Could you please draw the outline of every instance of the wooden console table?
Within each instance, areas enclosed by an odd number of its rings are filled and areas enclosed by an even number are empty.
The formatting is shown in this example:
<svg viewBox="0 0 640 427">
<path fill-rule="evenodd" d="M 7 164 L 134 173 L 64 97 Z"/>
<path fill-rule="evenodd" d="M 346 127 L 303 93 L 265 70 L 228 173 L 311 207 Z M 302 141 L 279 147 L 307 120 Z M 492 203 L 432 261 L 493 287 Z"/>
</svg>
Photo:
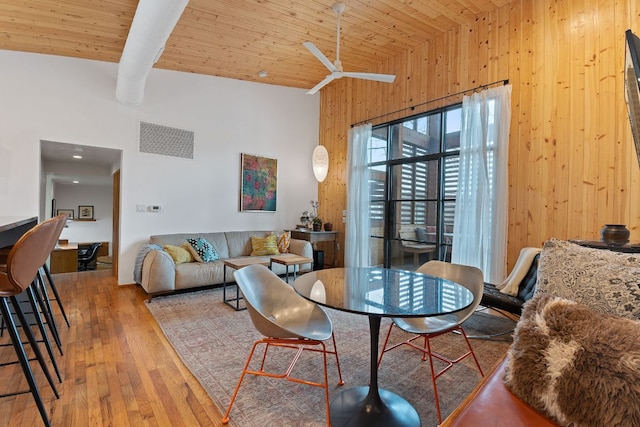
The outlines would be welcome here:
<svg viewBox="0 0 640 427">
<path fill-rule="evenodd" d="M 289 230 L 292 238 L 309 241 L 315 249 L 315 243 L 328 241 L 329 242 L 333 241 L 333 251 L 332 262 L 331 266 L 335 267 L 336 265 L 337 247 L 338 243 L 337 241 L 338 231 L 321 231 L 299 230 Z"/>
</svg>

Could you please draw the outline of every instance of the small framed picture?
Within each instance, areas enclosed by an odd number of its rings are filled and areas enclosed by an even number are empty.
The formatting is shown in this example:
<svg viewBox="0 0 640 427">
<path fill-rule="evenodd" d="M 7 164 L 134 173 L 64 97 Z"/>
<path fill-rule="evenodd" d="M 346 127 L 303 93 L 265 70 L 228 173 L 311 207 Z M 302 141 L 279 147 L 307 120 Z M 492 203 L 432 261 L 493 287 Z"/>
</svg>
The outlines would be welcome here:
<svg viewBox="0 0 640 427">
<path fill-rule="evenodd" d="M 94 219 L 94 206 L 82 205 L 81 204 L 78 208 L 78 219 Z"/>
<path fill-rule="evenodd" d="M 57 209 L 56 211 L 56 215 L 60 215 L 62 214 L 66 215 L 68 219 L 74 219 L 74 210 L 72 209 Z"/>
</svg>

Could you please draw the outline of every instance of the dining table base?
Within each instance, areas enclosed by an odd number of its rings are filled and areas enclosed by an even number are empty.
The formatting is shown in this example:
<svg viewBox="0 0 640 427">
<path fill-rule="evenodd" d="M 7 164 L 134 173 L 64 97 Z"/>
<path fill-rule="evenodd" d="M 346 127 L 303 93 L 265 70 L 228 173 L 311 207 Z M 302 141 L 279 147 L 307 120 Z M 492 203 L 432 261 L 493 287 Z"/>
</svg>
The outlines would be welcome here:
<svg viewBox="0 0 640 427">
<path fill-rule="evenodd" d="M 422 425 L 418 414 L 414 407 L 404 398 L 392 392 L 382 389 L 373 390 L 367 386 L 349 388 L 341 392 L 330 401 L 330 419 L 332 427 L 354 426 L 381 427 L 418 427 Z"/>
</svg>

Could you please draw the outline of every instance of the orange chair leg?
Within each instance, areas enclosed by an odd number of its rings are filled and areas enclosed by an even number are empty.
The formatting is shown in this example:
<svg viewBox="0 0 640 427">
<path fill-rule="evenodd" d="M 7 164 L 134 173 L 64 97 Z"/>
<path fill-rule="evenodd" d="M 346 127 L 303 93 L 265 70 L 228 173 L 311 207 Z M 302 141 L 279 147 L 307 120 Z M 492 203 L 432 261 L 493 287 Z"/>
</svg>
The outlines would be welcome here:
<svg viewBox="0 0 640 427">
<path fill-rule="evenodd" d="M 340 386 L 344 385 L 344 382 L 342 377 L 341 368 L 339 360 L 337 347 L 335 337 L 336 336 L 332 333 L 333 348 L 334 350 L 332 353 L 335 355 L 337 367 L 338 371 L 339 379 L 338 385 Z"/>
<path fill-rule="evenodd" d="M 226 412 L 222 419 L 222 424 L 227 424 L 229 420 L 229 416 L 234 402 L 237 395 L 242 382 L 246 373 L 247 373 L 247 369 L 251 360 L 257 345 L 261 342 L 257 340 L 253 345 L 244 367 L 243 370 L 233 394 L 230 402 Z"/>
<path fill-rule="evenodd" d="M 463 328 L 458 326 L 452 330 L 458 330 L 465 340 L 469 351 L 456 359 L 452 360 L 438 354 L 432 352 L 430 345 L 430 339 L 451 332 L 451 330 L 431 335 L 416 335 L 409 339 L 388 347 L 387 346 L 394 324 L 392 322 L 386 335 L 381 353 L 378 360 L 378 366 L 380 366 L 383 355 L 387 352 L 402 345 L 407 345 L 417 350 L 422 352 L 422 360 L 426 361 L 428 355 L 430 366 L 432 383 L 434 392 L 434 396 L 438 418 L 439 425 L 442 421 L 436 380 L 455 364 L 467 357 L 472 356 L 479 371 L 482 377 L 484 374 Z M 443 369 L 436 373 L 434 368 L 433 357 L 447 364 Z M 421 337 L 425 339 L 423 347 L 416 345 L 413 341 Z"/>
<path fill-rule="evenodd" d="M 332 333 L 333 347 L 333 351 L 328 351 L 324 342 L 320 341 L 287 339 L 265 338 L 259 340 L 254 343 L 250 352 L 237 385 L 232 396 L 226 412 L 222 419 L 223 425 L 228 423 L 231 410 L 238 393 L 243 380 L 246 374 L 286 379 L 290 381 L 318 387 L 323 387 L 325 391 L 325 395 L 327 426 L 330 426 L 330 409 L 328 380 L 327 353 L 331 353 L 335 355 L 338 368 L 339 380 L 338 386 L 344 384 L 342 377 L 335 339 L 335 337 Z M 324 383 L 319 383 L 292 377 L 290 375 L 297 361 L 304 350 L 319 352 L 323 353 L 324 375 Z M 285 373 L 281 374 L 275 374 L 263 371 L 267 352 L 271 346 L 290 348 L 298 350 Z M 253 371 L 249 369 L 249 365 L 252 359 L 256 349 L 259 344 L 265 344 L 265 349 L 261 357 L 261 362 L 259 371 Z M 321 350 L 307 347 L 321 345 Z"/>
<path fill-rule="evenodd" d="M 430 343 L 429 339 L 425 336 L 425 342 L 427 351 L 429 358 L 430 367 L 431 373 L 432 384 L 434 392 L 434 396 L 437 412 L 438 420 L 438 424 L 442 423 L 441 411 L 440 410 L 439 398 L 436 381 L 437 377 L 441 375 L 445 371 L 441 371 L 437 376 L 435 373 L 433 361 L 433 356 L 431 350 Z M 448 367 L 444 369 L 448 369 Z M 423 355 L 424 358 L 424 352 Z"/>
</svg>

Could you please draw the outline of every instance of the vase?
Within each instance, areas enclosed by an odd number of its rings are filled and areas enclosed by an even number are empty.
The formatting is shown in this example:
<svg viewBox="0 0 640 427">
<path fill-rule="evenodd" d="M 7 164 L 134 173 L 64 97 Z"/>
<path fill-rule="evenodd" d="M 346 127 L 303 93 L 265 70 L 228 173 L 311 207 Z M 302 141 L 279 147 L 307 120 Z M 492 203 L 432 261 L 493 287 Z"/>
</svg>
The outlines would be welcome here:
<svg viewBox="0 0 640 427">
<path fill-rule="evenodd" d="M 313 231 L 321 231 L 322 224 L 320 223 L 313 223 Z"/>
<path fill-rule="evenodd" d="M 324 224 L 324 230 L 327 231 L 332 231 L 333 226 L 331 222 L 330 224 L 329 222 Z"/>
<path fill-rule="evenodd" d="M 605 224 L 601 230 L 601 237 L 602 241 L 608 245 L 615 246 L 622 246 L 629 242 L 630 231 L 622 224 Z"/>
</svg>

